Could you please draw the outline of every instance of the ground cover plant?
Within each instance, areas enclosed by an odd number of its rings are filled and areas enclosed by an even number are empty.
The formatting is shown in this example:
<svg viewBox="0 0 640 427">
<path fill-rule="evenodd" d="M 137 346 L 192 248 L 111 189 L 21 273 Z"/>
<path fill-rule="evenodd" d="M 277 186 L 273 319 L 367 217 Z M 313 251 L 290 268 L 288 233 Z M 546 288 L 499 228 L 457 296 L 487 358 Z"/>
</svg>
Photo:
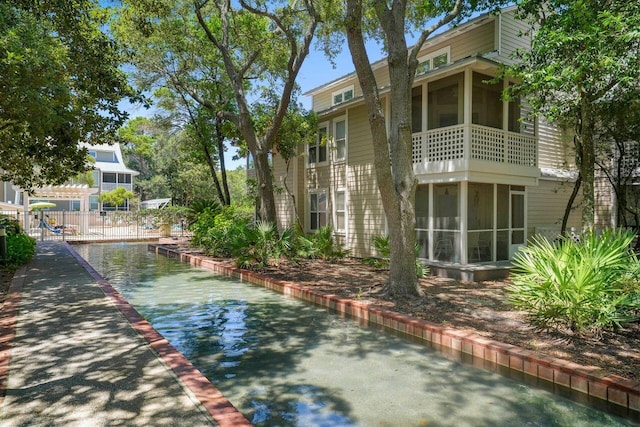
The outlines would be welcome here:
<svg viewBox="0 0 640 427">
<path fill-rule="evenodd" d="M 322 227 L 315 232 L 307 235 L 300 230 L 293 228 L 286 229 L 280 232 L 275 224 L 265 221 L 252 221 L 250 212 L 235 206 L 226 206 L 216 210 L 205 208 L 198 216 L 190 228 L 193 233 L 192 244 L 201 247 L 207 254 L 218 257 L 231 257 L 235 259 L 238 267 L 255 269 L 259 269 L 278 264 L 284 259 L 288 259 L 295 263 L 299 258 L 333 260 L 343 258 L 349 253 L 334 240 L 332 227 L 328 226 Z"/>
<path fill-rule="evenodd" d="M 0 216 L 0 227 L 4 227 L 6 234 L 6 242 L 7 258 L 3 266 L 0 262 L 0 267 L 9 270 L 13 270 L 26 263 L 32 258 L 35 252 L 35 240 L 22 232 L 18 223 L 13 219 L 4 216 Z"/>
<path fill-rule="evenodd" d="M 600 235 L 594 232 L 584 234 L 581 239 L 563 238 L 553 243 L 544 238 L 538 238 L 516 255 L 513 261 L 512 283 L 508 288 L 510 302 L 518 309 L 524 310 L 535 325 L 544 328 L 568 328 L 576 334 L 592 333 L 598 335 L 605 329 L 615 327 L 640 319 L 640 287 L 637 280 L 640 275 L 640 265 L 635 254 L 631 249 L 635 236 L 632 232 L 621 230 L 606 230 Z"/>
</svg>

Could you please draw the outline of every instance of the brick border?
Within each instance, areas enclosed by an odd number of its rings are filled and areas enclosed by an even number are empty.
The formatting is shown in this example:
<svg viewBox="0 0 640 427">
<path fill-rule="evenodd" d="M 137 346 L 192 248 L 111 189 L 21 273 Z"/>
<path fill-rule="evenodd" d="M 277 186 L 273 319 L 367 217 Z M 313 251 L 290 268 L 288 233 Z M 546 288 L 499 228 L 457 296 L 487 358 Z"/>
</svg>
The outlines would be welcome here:
<svg viewBox="0 0 640 427">
<path fill-rule="evenodd" d="M 91 276 L 100 287 L 103 292 L 125 317 L 136 332 L 145 339 L 158 356 L 174 373 L 178 378 L 195 396 L 215 421 L 221 426 L 248 426 L 252 425 L 210 381 L 195 367 L 148 322 L 132 307 L 124 297 L 74 250 L 69 242 L 65 242 L 65 246 L 76 260 Z"/>
<path fill-rule="evenodd" d="M 620 406 L 629 410 L 640 412 L 640 382 L 604 372 L 601 368 L 583 365 L 557 358 L 536 353 L 516 346 L 487 339 L 472 333 L 464 332 L 391 311 L 370 306 L 364 302 L 341 298 L 335 295 L 318 293 L 306 287 L 288 281 L 272 279 L 255 272 L 225 266 L 213 260 L 188 253 L 183 253 L 166 246 L 158 244 L 149 244 L 149 249 L 155 252 L 211 271 L 221 275 L 264 287 L 335 311 L 342 315 L 350 316 L 366 324 L 379 325 L 408 335 L 417 339 L 472 356 L 480 361 L 489 361 L 498 368 L 503 367 L 582 393 L 589 397 Z"/>
</svg>

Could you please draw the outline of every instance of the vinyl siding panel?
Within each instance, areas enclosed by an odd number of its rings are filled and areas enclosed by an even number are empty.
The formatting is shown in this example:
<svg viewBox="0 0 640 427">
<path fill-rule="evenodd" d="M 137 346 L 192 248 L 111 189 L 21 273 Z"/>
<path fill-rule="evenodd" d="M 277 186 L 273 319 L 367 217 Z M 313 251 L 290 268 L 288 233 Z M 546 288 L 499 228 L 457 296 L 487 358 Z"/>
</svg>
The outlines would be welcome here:
<svg viewBox="0 0 640 427">
<path fill-rule="evenodd" d="M 552 227 L 560 229 L 567 202 L 573 189 L 574 182 L 547 180 L 540 179 L 538 187 L 528 187 L 527 191 L 528 195 L 528 233 L 531 237 L 535 232 L 536 227 Z M 581 219 L 580 203 L 581 197 L 579 196 L 574 204 L 573 212 L 571 212 L 567 226 L 570 227 L 580 227 Z"/>
<path fill-rule="evenodd" d="M 290 196 L 286 193 L 285 188 L 286 165 L 283 159 L 279 156 L 273 156 L 273 166 L 274 186 L 276 189 L 274 196 L 276 207 L 276 215 L 279 229 L 282 230 L 290 227 L 295 224 L 295 219 L 293 201 Z M 294 164 L 295 160 L 292 160 L 289 168 L 289 172 L 286 181 L 289 189 L 293 194 L 295 185 L 294 178 Z"/>
<path fill-rule="evenodd" d="M 571 139 L 569 135 L 558 126 L 550 123 L 540 117 L 538 125 L 539 145 L 538 149 L 539 157 L 539 167 L 544 168 L 550 168 L 565 169 L 574 164 L 573 157 L 573 152 L 571 146 Z"/>
<path fill-rule="evenodd" d="M 347 242 L 353 256 L 360 257 L 372 256 L 373 252 L 371 239 L 375 236 L 385 232 L 385 217 L 377 186 L 373 161 L 373 149 L 370 130 L 365 107 L 349 109 L 348 121 L 348 136 L 349 140 L 347 174 L 348 185 L 347 190 L 348 231 Z"/>
<path fill-rule="evenodd" d="M 598 228 L 608 228 L 612 226 L 612 220 L 614 216 L 614 203 L 611 185 L 605 176 L 596 176 L 595 183 L 595 198 L 594 202 L 595 214 L 595 226 Z"/>
<path fill-rule="evenodd" d="M 454 62 L 473 55 L 487 53 L 496 50 L 495 41 L 495 26 L 493 22 L 489 22 L 478 27 L 433 45 L 429 44 L 422 50 L 418 56 L 422 56 L 446 47 L 450 46 L 451 57 L 449 61 Z"/>
<path fill-rule="evenodd" d="M 499 22 L 500 32 L 500 45 L 498 46 L 499 54 L 497 58 L 498 61 L 510 64 L 514 62 L 512 55 L 519 49 L 529 49 L 531 46 L 531 37 L 530 26 L 525 22 L 515 19 L 515 10 L 501 13 Z"/>
</svg>

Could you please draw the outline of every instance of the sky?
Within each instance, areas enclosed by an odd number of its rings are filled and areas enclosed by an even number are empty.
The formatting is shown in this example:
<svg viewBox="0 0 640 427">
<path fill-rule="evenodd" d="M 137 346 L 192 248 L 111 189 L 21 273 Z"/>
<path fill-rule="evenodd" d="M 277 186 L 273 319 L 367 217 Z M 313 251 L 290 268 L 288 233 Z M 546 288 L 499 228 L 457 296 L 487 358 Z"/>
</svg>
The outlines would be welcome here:
<svg viewBox="0 0 640 427">
<path fill-rule="evenodd" d="M 354 67 L 346 44 L 335 60 L 335 68 L 327 58 L 322 50 L 317 49 L 313 46 L 308 56 L 305 60 L 297 78 L 297 82 L 301 88 L 301 92 L 303 93 L 343 76 L 354 71 Z M 121 105 L 129 114 L 131 119 L 138 117 L 151 117 L 154 113 L 154 108 L 146 109 L 140 105 L 134 105 L 126 102 Z M 246 159 L 234 160 L 231 158 L 236 154 L 234 147 L 225 154 L 226 169 L 232 170 L 240 166 L 244 167 L 246 163 Z M 370 57 L 371 61 L 376 61 L 382 57 L 382 53 L 379 48 L 372 44 L 369 48 Z M 311 108 L 311 96 L 301 96 L 299 100 L 307 110 Z"/>
</svg>

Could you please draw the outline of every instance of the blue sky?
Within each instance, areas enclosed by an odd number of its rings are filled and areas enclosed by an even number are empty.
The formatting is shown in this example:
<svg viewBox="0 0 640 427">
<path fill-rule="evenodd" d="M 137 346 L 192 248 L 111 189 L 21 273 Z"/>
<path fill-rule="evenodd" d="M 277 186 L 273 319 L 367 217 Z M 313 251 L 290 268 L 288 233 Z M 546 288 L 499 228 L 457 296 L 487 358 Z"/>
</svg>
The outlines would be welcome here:
<svg viewBox="0 0 640 427">
<path fill-rule="evenodd" d="M 297 81 L 300 86 L 303 93 L 354 71 L 354 68 L 349 51 L 346 44 L 335 60 L 335 68 L 327 58 L 322 50 L 316 50 L 313 46 L 300 71 Z M 149 117 L 154 114 L 153 106 L 151 109 L 146 109 L 140 105 L 135 105 L 124 103 L 122 106 L 129 114 L 131 118 L 142 116 Z M 234 169 L 245 164 L 245 160 L 233 160 L 232 158 L 236 151 L 232 148 L 225 157 L 227 169 Z M 371 61 L 376 61 L 382 57 L 382 51 L 372 43 L 369 50 Z M 301 97 L 300 100 L 307 109 L 311 108 L 311 97 Z"/>
</svg>

